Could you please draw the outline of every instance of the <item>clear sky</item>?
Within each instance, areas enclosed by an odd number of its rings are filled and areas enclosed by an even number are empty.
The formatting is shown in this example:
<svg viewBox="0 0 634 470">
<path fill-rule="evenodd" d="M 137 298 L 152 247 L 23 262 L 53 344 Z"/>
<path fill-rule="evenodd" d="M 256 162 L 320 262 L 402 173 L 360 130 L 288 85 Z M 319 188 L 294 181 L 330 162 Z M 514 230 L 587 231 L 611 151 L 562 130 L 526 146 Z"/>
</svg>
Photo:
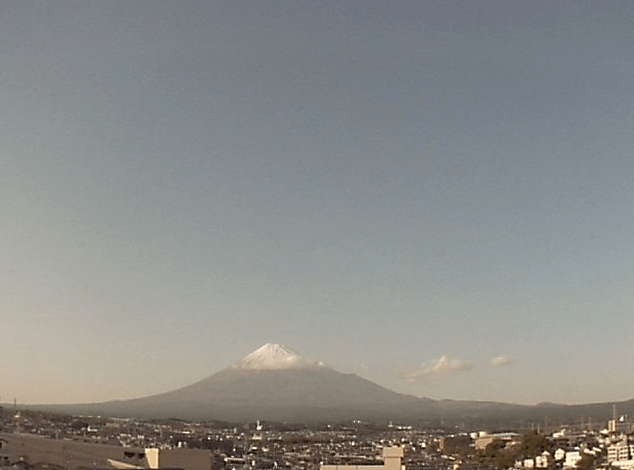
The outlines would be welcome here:
<svg viewBox="0 0 634 470">
<path fill-rule="evenodd" d="M 267 342 L 277 342 L 344 372 L 353 372 L 395 390 L 433 398 L 480 399 L 523 403 L 612 401 L 634 397 L 634 314 L 634 2 L 552 1 L 289 0 L 279 1 L 62 1 L 4 2 L 0 17 L 0 329 L 0 399 L 25 403 L 82 402 L 143 396 L 185 386 L 230 365 Z"/>
</svg>

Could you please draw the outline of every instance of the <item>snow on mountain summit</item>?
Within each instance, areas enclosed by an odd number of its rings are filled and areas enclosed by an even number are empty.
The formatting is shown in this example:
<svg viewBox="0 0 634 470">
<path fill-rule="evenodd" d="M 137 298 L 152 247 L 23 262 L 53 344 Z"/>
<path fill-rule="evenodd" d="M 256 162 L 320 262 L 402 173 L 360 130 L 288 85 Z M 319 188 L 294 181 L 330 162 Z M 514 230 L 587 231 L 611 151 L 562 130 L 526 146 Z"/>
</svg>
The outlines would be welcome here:
<svg viewBox="0 0 634 470">
<path fill-rule="evenodd" d="M 237 363 L 237 367 L 243 369 L 263 370 L 280 369 L 301 368 L 315 366 L 321 366 L 321 364 L 306 359 L 288 347 L 274 343 L 267 343 L 245 357 Z"/>
</svg>

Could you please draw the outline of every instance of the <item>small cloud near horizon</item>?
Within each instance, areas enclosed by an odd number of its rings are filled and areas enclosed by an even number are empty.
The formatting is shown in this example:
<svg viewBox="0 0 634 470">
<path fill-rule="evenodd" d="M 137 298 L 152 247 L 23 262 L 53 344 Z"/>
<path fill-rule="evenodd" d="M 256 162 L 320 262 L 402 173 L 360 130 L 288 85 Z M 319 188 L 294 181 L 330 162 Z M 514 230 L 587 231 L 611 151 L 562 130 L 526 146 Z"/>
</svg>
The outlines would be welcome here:
<svg viewBox="0 0 634 470">
<path fill-rule="evenodd" d="M 409 372 L 404 372 L 399 374 L 399 377 L 411 382 L 425 381 L 425 380 L 429 379 L 445 377 L 469 371 L 474 368 L 475 364 L 472 362 L 459 359 L 452 359 L 445 355 L 444 355 L 438 359 L 424 363 L 419 369 Z"/>
<path fill-rule="evenodd" d="M 506 366 L 511 364 L 514 362 L 507 356 L 498 356 L 491 359 L 491 363 L 492 365 L 497 367 Z"/>
</svg>

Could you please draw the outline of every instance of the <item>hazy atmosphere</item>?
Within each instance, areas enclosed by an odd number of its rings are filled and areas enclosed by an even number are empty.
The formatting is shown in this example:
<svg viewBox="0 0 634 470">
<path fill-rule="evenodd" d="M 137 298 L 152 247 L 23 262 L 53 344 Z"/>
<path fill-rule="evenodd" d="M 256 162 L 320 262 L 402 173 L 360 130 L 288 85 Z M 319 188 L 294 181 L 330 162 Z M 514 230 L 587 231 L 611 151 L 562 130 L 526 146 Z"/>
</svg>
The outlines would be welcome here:
<svg viewBox="0 0 634 470">
<path fill-rule="evenodd" d="M 488 400 L 531 404 L 543 401 L 575 403 L 633 398 L 634 264 L 634 2 L 381 0 L 210 1 L 62 1 L 4 2 L 1 7 L 0 136 L 0 400 L 27 403 L 91 402 L 149 395 L 188 385 L 234 363 L 267 342 L 280 343 L 342 372 L 353 372 L 393 390 L 425 397 Z"/>
</svg>

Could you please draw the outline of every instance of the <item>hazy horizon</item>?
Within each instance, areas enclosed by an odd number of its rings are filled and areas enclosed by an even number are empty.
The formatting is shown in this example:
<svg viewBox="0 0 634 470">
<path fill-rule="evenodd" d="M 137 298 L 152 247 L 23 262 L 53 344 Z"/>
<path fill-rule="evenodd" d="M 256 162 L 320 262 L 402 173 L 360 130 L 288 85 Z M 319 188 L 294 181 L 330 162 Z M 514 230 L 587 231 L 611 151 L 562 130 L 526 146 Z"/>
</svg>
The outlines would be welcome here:
<svg viewBox="0 0 634 470">
<path fill-rule="evenodd" d="M 4 402 L 0 401 L 0 405 L 16 406 L 19 410 L 20 405 L 53 405 L 76 404 L 83 404 L 100 403 L 106 401 L 114 401 L 141 398 L 172 391 L 185 387 L 206 379 L 214 375 L 227 369 L 233 369 L 240 366 L 240 363 L 248 356 L 257 350 L 253 350 L 250 354 L 238 359 L 231 364 L 206 376 L 187 384 L 176 385 L 175 388 L 157 391 L 144 395 L 133 395 L 120 397 L 116 397 L 105 400 L 99 400 L 78 402 L 69 401 L 47 402 L 20 402 L 16 400 L 15 402 Z M 525 403 L 501 400 L 485 400 L 481 401 L 487 401 L 526 405 L 537 405 L 545 403 L 562 404 L 570 405 L 571 404 L 584 404 L 597 403 L 597 401 L 572 403 L 564 402 L 556 402 L 548 400 L 532 403 Z M 313 364 L 317 364 L 322 367 L 337 369 L 314 359 L 306 357 L 300 354 L 300 357 L 309 361 Z M 421 398 L 431 398 L 437 400 L 447 399 L 447 397 L 435 397 L 410 394 Z M 359 376 L 368 379 L 362 373 L 351 371 L 346 372 L 338 370 L 338 372 L 349 373 L 353 373 Z M 608 403 L 619 401 L 626 401 L 628 398 L 621 400 L 603 400 Z M 383 385 L 377 381 L 378 384 L 392 390 L 389 386 Z M 461 400 L 471 400 L 468 397 Z M 408 392 L 401 392 L 399 393 L 409 394 Z M 281 346 L 289 347 L 286 344 Z"/>
<path fill-rule="evenodd" d="M 634 399 L 634 376 L 626 366 L 634 357 L 628 335 L 634 328 L 633 257 L 634 149 L 633 3 L 488 1 L 193 1 L 61 1 L 6 2 L 0 21 L 3 50 L 0 179 L 0 306 L 2 374 L 0 399 L 22 403 L 84 403 L 146 396 L 189 385 L 229 366 L 267 342 L 280 343 L 343 372 L 352 372 L 395 391 L 422 397 L 534 404 L 539 402 L 584 403 Z"/>
</svg>

